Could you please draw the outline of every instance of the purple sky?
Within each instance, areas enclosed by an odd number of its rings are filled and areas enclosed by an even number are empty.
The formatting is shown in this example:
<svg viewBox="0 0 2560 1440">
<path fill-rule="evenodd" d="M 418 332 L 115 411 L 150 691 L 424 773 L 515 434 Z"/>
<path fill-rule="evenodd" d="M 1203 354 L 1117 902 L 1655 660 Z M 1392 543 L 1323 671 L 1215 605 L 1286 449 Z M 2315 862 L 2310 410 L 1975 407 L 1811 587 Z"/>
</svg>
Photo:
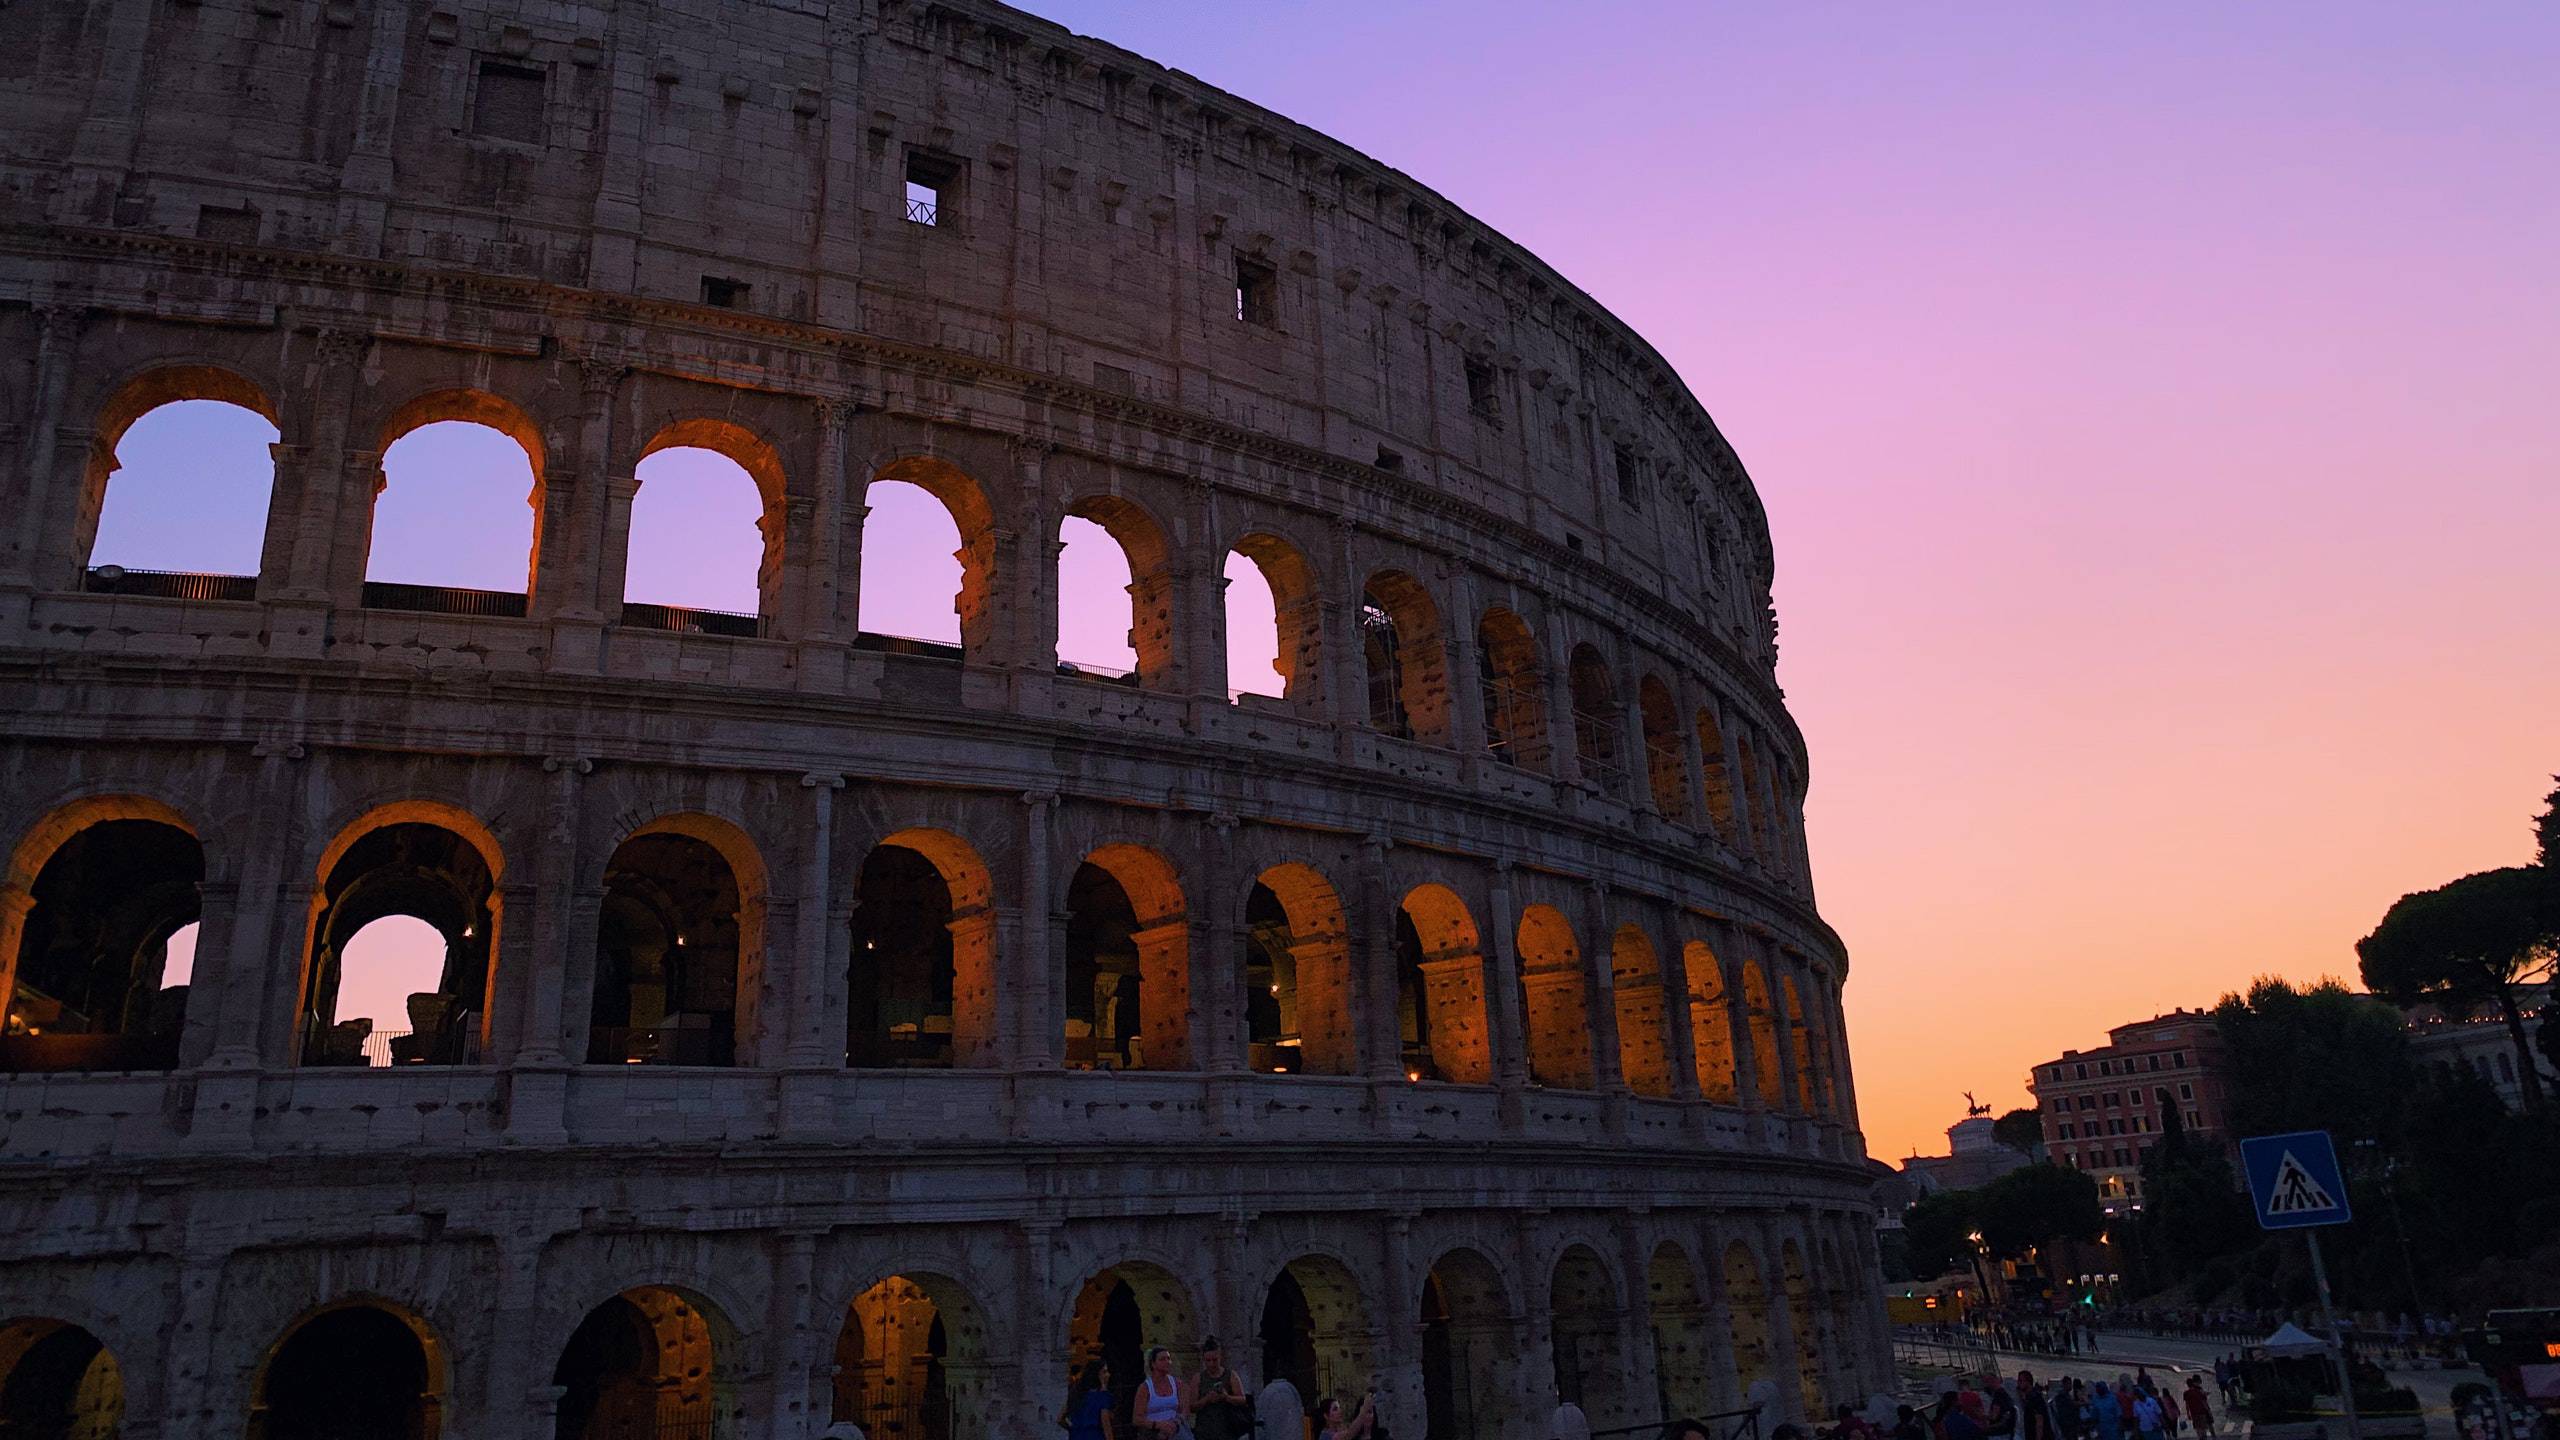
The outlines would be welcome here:
<svg viewBox="0 0 2560 1440">
<path fill-rule="evenodd" d="M 2527 819 L 2560 762 L 2560 593 L 2551 556 L 2560 510 L 2560 6 L 2261 3 L 2244 6 L 1412 3 L 1046 3 L 1028 7 L 1273 107 L 1409 172 L 1529 247 L 1626 318 L 1680 368 L 1752 468 L 1776 529 L 1786 688 L 1813 747 L 1810 823 L 1822 907 L 1852 947 L 1851 1027 L 1866 1128 L 1878 1154 L 1939 1146 L 1966 1089 L 2016 1104 L 2028 1066 L 2165 1007 L 2209 1003 L 2258 972 L 2353 974 L 2352 943 L 2399 893 L 2524 856 Z M 515 589 L 530 528 L 521 460 L 440 461 L 407 480 L 396 452 L 378 574 Z M 645 488 L 633 539 L 635 597 L 749 609 L 754 565 L 751 489 L 740 475 L 681 505 Z M 1125 666 L 1123 573 L 1070 587 L 1067 657 Z M 864 603 L 874 629 L 947 635 L 949 581 L 914 570 Z M 409 569 L 487 533 L 481 568 Z M 212 518 L 163 504 L 180 539 L 214 544 Z M 876 552 L 943 563 L 948 529 Z M 454 488 L 487 475 L 487 511 Z M 873 537 L 898 528 L 883 486 Z"/>
</svg>

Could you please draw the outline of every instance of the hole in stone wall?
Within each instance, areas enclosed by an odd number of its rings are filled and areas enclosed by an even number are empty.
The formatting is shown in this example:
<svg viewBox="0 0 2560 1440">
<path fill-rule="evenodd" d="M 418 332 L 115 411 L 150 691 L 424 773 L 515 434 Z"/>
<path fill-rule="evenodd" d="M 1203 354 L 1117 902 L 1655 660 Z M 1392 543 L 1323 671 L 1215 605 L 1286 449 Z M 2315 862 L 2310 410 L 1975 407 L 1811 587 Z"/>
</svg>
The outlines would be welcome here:
<svg viewBox="0 0 2560 1440">
<path fill-rule="evenodd" d="M 625 602 L 753 615 L 759 610 L 759 576 L 766 559 L 762 496 L 748 472 L 734 460 L 709 449 L 680 445 L 651 453 L 634 469 L 641 486 L 631 506 L 623 595 Z"/>
<path fill-rule="evenodd" d="M 523 144 L 542 143 L 545 73 L 539 68 L 484 60 L 480 65 L 474 101 L 473 130 L 477 136 Z"/>
<path fill-rule="evenodd" d="M 275 425 L 249 408 L 219 401 L 190 399 L 165 404 L 142 415 L 118 438 L 90 553 L 90 563 L 140 570 L 251 577 L 258 574 L 274 477 L 273 445 L 281 438 Z"/>
<path fill-rule="evenodd" d="M 1223 567 L 1227 679 L 1231 699 L 1246 693 L 1277 697 L 1286 694 L 1287 680 L 1280 667 L 1280 637 L 1274 587 L 1259 565 L 1241 551 L 1230 551 Z"/>
<path fill-rule="evenodd" d="M 449 419 L 426 424 L 404 434 L 386 449 L 381 463 L 386 485 L 375 503 L 366 575 L 371 583 L 523 594 L 529 590 L 533 547 L 535 475 L 528 454 L 516 440 L 489 425 Z"/>
<path fill-rule="evenodd" d="M 959 527 L 940 499 L 911 481 L 873 481 L 865 497 L 870 511 L 863 525 L 860 606 L 861 627 L 865 632 L 947 644 L 958 644 L 962 635 L 955 603 L 963 582 L 963 567 L 956 554 L 962 542 Z"/>
<path fill-rule="evenodd" d="M 1109 677 L 1133 674 L 1139 659 L 1129 639 L 1134 620 L 1130 563 L 1121 546 L 1099 522 L 1071 515 L 1061 523 L 1058 565 L 1058 653 L 1061 661 L 1083 671 Z"/>
</svg>

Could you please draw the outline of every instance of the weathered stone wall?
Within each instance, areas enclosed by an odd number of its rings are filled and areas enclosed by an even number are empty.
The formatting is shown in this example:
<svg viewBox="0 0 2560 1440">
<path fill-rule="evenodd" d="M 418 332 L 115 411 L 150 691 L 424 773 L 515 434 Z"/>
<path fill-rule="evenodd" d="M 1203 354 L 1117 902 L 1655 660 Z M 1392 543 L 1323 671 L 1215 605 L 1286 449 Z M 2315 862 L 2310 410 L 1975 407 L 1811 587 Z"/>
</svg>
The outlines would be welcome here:
<svg viewBox="0 0 2560 1440">
<path fill-rule="evenodd" d="M 856 1297 L 893 1276 L 941 1320 L 940 1389 L 968 1433 L 1045 1434 L 1099 1275 L 1139 1277 L 1151 1343 L 1254 1335 L 1279 1276 L 1304 1289 L 1327 1383 L 1378 1376 L 1396 1434 L 1424 1434 L 1424 1313 L 1444 1306 L 1479 1434 L 1546 1435 L 1562 1333 L 1594 1423 L 1635 1423 L 1778 1379 L 1784 1409 L 1880 1386 L 1887 1370 L 1839 1000 L 1846 956 L 1813 908 L 1800 824 L 1806 758 L 1774 684 L 1767 531 L 1747 476 L 1695 401 L 1642 341 L 1536 260 L 1401 174 L 1190 78 L 995 5 L 63 1 L 0 10 L 0 698 L 0 1002 L 46 861 L 86 826 L 124 817 L 182 828 L 204 851 L 199 957 L 172 1070 L 0 1075 L 0 1317 L 81 1325 L 116 1357 L 128 1438 L 242 1434 L 274 1346 L 325 1306 L 380 1304 L 419 1334 L 443 1437 L 549 1436 L 561 1347 L 601 1301 L 637 1289 L 715 1435 L 803 1437 L 826 1423 Z M 492 930 L 471 1063 L 352 1069 L 299 1064 L 330 865 L 387 824 L 436 824 L 480 853 Z M 586 1065 L 607 861 L 643 833 L 710 843 L 737 884 L 735 1066 Z M 95 575 L 89 550 L 123 428 L 159 402 L 203 396 L 251 406 L 281 431 L 259 573 L 150 588 Z M 538 523 L 520 615 L 389 606 L 364 583 L 383 450 L 443 418 L 493 424 L 527 449 Z M 767 543 L 752 634 L 658 628 L 620 606 L 637 461 L 671 443 L 721 450 L 763 489 Z M 954 1069 L 845 1067 L 854 877 L 884 841 L 925 853 L 952 891 Z M 960 654 L 910 653 L 864 632 L 858 597 L 865 486 L 916 481 L 948 504 L 964 538 Z M 1066 1069 L 1064 897 L 1088 858 L 1118 876 L 1141 920 L 1149 1069 Z M 1138 676 L 1109 684 L 1056 667 L 1056 535 L 1069 514 L 1101 521 L 1131 557 Z M 1288 908 L 1307 1074 L 1253 1073 L 1239 951 L 1257 878 Z M 1219 569 L 1231 548 L 1260 564 L 1280 604 L 1286 698 L 1227 696 Z M 1402 643 L 1404 738 L 1374 728 L 1359 626 L 1364 593 L 1390 612 Z M 1409 1081 L 1399 1032 L 1398 910 L 1418 934 L 1434 1080 Z M 1567 661 L 1582 646 L 1605 669 L 1613 714 L 1576 716 Z M 909 166 L 941 189 L 933 225 L 908 218 Z M 1584 766 L 1576 736 L 1613 723 L 1613 765 Z M 1488 644 L 1506 688 L 1479 704 Z"/>
</svg>

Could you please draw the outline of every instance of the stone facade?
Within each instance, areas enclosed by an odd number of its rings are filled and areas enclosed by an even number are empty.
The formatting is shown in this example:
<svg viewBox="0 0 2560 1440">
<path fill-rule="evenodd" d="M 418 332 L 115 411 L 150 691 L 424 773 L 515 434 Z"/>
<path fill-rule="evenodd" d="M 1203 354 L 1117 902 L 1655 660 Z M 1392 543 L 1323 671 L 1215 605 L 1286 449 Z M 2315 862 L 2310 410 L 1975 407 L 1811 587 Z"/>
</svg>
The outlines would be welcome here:
<svg viewBox="0 0 2560 1440">
<path fill-rule="evenodd" d="M 26 1023 L 0 1043 L 0 1417 L 81 1434 L 810 1437 L 839 1416 L 906 1436 L 1047 1435 L 1072 1362 L 1220 1333 L 1247 1377 L 1354 1395 L 1374 1379 L 1394 1435 L 1548 1437 L 1569 1400 L 1605 1428 L 1763 1401 L 1787 1415 L 1886 1386 L 1889 1365 L 1840 1002 L 1847 957 L 1813 907 L 1800 822 L 1806 756 L 1777 691 L 1767 526 L 1746 473 L 1677 378 L 1637 336 L 1535 259 L 1405 176 L 1198 81 L 990 3 L 62 0 L 0 8 L 0 341 L 0 995 Z M 114 574 L 89 554 L 124 428 L 158 404 L 197 397 L 253 408 L 279 429 L 262 563 L 254 577 Z M 525 448 L 537 521 L 526 590 L 508 596 L 368 584 L 365 568 L 385 448 L 440 419 L 492 425 Z M 673 444 L 729 455 L 764 494 L 759 614 L 689 618 L 619 600 L 638 459 Z M 957 650 L 886 642 L 859 615 L 865 486 L 912 480 L 946 503 L 962 536 Z M 340 941 L 383 913 L 417 914 L 447 938 L 447 976 L 381 1066 L 326 1024 Z M 1130 557 L 1135 676 L 1111 682 L 1056 665 L 1056 537 L 1069 515 L 1102 523 Z M 1228 696 L 1220 567 L 1236 551 L 1273 584 L 1285 696 Z M 157 989 L 162 945 L 198 924 L 192 984 Z M 1107 951 L 1135 1019 L 1105 1022 L 1089 973 Z"/>
</svg>

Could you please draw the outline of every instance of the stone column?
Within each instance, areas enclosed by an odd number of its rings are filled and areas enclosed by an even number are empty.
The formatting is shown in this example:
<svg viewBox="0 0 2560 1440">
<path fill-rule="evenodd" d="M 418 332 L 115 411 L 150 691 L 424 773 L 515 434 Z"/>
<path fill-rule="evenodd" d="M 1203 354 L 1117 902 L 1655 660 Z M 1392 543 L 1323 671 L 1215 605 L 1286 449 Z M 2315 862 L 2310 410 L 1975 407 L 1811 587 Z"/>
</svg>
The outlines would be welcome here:
<svg viewBox="0 0 2560 1440">
<path fill-rule="evenodd" d="M 217 1357 L 226 1353 L 232 1338 L 218 1333 L 215 1322 L 222 1294 L 225 1254 L 189 1241 L 177 1269 L 171 1319 L 162 1333 L 163 1351 L 159 1361 L 163 1377 L 161 1417 L 164 1434 L 171 1438 L 222 1433 L 229 1417 L 216 1417 L 212 1410 Z"/>
<path fill-rule="evenodd" d="M 361 608 L 376 504 L 387 483 L 380 451 L 350 449 L 340 452 L 338 467 L 325 499 L 312 505 L 314 510 L 326 509 L 326 529 L 304 540 L 319 552 L 309 562 L 326 576 L 326 602 L 336 609 L 351 611 Z M 305 559 L 297 555 L 295 573 L 304 573 Z"/>
<path fill-rule="evenodd" d="M 19 955 L 23 939 L 25 922 L 33 907 L 33 895 L 28 885 L 12 879 L 0 884 L 0 1012 L 5 1012 L 13 999 Z M 196 993 L 191 989 L 189 1010 L 197 1010 Z M 204 931 L 200 928 L 200 949 Z"/>
<path fill-rule="evenodd" d="M 1211 713 L 1222 713 L 1229 702 L 1228 651 L 1224 602 L 1228 582 L 1224 576 L 1225 552 L 1215 549 L 1219 536 L 1216 489 L 1206 479 L 1195 477 L 1186 485 L 1184 522 L 1167 543 L 1184 543 L 1201 553 L 1190 555 L 1184 568 L 1175 613 L 1175 650 L 1181 655 L 1188 694 Z"/>
<path fill-rule="evenodd" d="M 1711 945 L 1724 969 L 1723 994 L 1729 1030 L 1733 1038 L 1737 1099 L 1740 1108 L 1754 1119 L 1766 1113 L 1768 1106 L 1759 1076 L 1763 1066 L 1774 1062 L 1761 1054 L 1745 986 L 1741 983 L 1745 938 L 1740 930 L 1723 929 Z"/>
<path fill-rule="evenodd" d="M 1450 608 L 1443 616 L 1444 661 L 1450 716 L 1450 745 L 1462 757 L 1467 774 L 1489 761 L 1483 701 L 1482 665 L 1477 628 L 1481 610 L 1472 573 L 1462 562 L 1451 559 L 1441 566 L 1442 589 Z"/>
<path fill-rule="evenodd" d="M 1696 1039 L 1688 979 L 1686 949 L 1679 926 L 1679 911 L 1673 906 L 1656 903 L 1654 933 L 1663 938 L 1657 948 L 1663 994 L 1662 1014 L 1669 1056 L 1672 1098 L 1683 1101 L 1696 1101 L 1702 1098 L 1696 1049 Z M 1692 1117 L 1703 1124 L 1703 1110 Z"/>
<path fill-rule="evenodd" d="M 571 973 L 581 968 L 592 976 L 592 954 L 583 968 L 574 964 L 572 906 L 583 882 L 579 843 L 582 833 L 582 778 L 593 772 L 593 760 L 579 756 L 551 756 L 543 761 L 546 783 L 542 852 L 535 860 L 536 882 L 531 909 L 507 917 L 530 925 L 532 939 L 514 984 L 522 1022 L 506 1028 L 517 1046 L 509 1062 L 519 1068 L 552 1068 L 584 1061 L 584 1048 L 568 1051 L 570 997 L 586 1002 L 592 996 L 567 989 Z M 582 1038 L 589 1006 L 579 1004 L 576 1028 Z"/>
<path fill-rule="evenodd" d="M 496 1272 L 490 1286 L 490 1343 L 482 1368 L 485 1386 L 482 1406 L 489 1436 L 548 1434 L 548 1430 L 531 1428 L 536 1412 L 545 1410 L 543 1400 L 551 1374 L 550 1357 L 555 1357 L 567 1336 L 544 1334 L 540 1329 L 542 1255 L 550 1236 L 524 1228 L 503 1231 L 498 1235 Z"/>
<path fill-rule="evenodd" d="M 1190 949 L 1194 1022 L 1192 1035 L 1193 1061 L 1200 1070 L 1221 1074 L 1241 1074 L 1246 1068 L 1245 997 L 1239 953 L 1242 942 L 1241 879 L 1234 868 L 1233 849 L 1237 818 L 1228 814 L 1212 814 L 1200 826 L 1186 903 L 1191 917 Z"/>
<path fill-rule="evenodd" d="M 1540 1251 L 1531 1227 L 1544 1213 L 1516 1215 L 1513 1228 L 1511 1274 L 1518 1277 L 1517 1290 L 1521 1298 L 1518 1331 L 1520 1354 L 1514 1377 L 1518 1390 L 1518 1410 L 1527 1420 L 1528 1436 L 1554 1436 L 1552 1421 L 1562 1401 L 1555 1383 L 1553 1276 L 1536 1264 Z"/>
<path fill-rule="evenodd" d="M 1395 1212 L 1386 1217 L 1383 1248 L 1384 1274 L 1378 1287 L 1383 1313 L 1378 1327 L 1382 1344 L 1377 1351 L 1380 1419 L 1390 1435 L 1424 1435 L 1427 1410 L 1421 1352 L 1420 1298 L 1412 1275 L 1414 1258 L 1411 1230 L 1414 1212 Z M 1471 1377 L 1460 1376 L 1461 1386 Z"/>
<path fill-rule="evenodd" d="M 1779 1391 L 1779 1408 L 1783 1417 L 1802 1423 L 1808 1420 L 1801 1381 L 1802 1359 L 1790 1300 L 1785 1283 L 1781 1235 L 1775 1218 L 1763 1218 L 1754 1225 L 1754 1243 L 1760 1256 L 1764 1289 L 1768 1296 L 1768 1328 L 1771 1352 L 1770 1371 Z"/>
<path fill-rule="evenodd" d="M 617 469 L 614 413 L 618 390 L 630 371 L 621 356 L 603 351 L 574 357 L 580 393 L 573 448 L 545 468 L 532 616 L 583 628 L 619 622 L 627 542 L 628 507 L 638 481 L 627 473 L 617 477 L 627 485 L 620 497 L 621 516 L 615 518 L 612 482 Z M 580 635 L 581 649 L 592 645 L 596 636 L 590 631 Z M 617 530 L 625 544 L 610 549 Z"/>
<path fill-rule="evenodd" d="M 773 1241 L 772 1284 L 768 1322 L 771 1394 L 765 1405 L 771 1427 L 759 1433 L 777 1440 L 803 1440 L 827 1424 L 832 1406 L 819 1400 L 819 1371 L 831 1349 L 831 1339 L 815 1319 L 815 1255 L 821 1231 L 796 1227 L 783 1230 Z"/>
<path fill-rule="evenodd" d="M 1614 926 L 1611 922 L 1610 888 L 1605 881 L 1593 880 L 1586 885 L 1582 927 L 1587 937 L 1582 943 L 1587 1023 L 1591 1033 L 1593 1052 L 1593 1089 L 1615 1098 L 1619 1124 L 1623 1124 L 1623 1102 L 1627 1092 L 1617 1020 L 1614 975 Z"/>
<path fill-rule="evenodd" d="M 1522 978 L 1517 943 L 1518 908 L 1513 897 L 1510 860 L 1496 860 L 1489 866 L 1484 896 L 1483 947 L 1488 1028 L 1504 1129 L 1516 1130 L 1522 1122 L 1522 1093 L 1530 1080 Z"/>
<path fill-rule="evenodd" d="M 1684 694 L 1679 715 L 1675 716 L 1682 746 L 1690 827 L 1701 835 L 1713 837 L 1720 844 L 1729 839 L 1717 829 L 1708 799 L 1707 780 L 1707 759 L 1696 721 L 1699 706 Z"/>
<path fill-rule="evenodd" d="M 1562 786 L 1579 787 L 1588 783 L 1581 760 L 1581 729 L 1575 713 L 1571 679 L 1571 641 L 1561 619 L 1551 610 L 1543 619 L 1540 649 L 1545 672 L 1543 688 L 1548 708 L 1548 744 L 1553 778 Z"/>
<path fill-rule="evenodd" d="M 811 477 L 812 497 L 805 537 L 794 537 L 805 547 L 803 563 L 798 565 L 795 630 L 790 637 L 798 643 L 797 672 L 800 688 L 816 693 L 842 693 L 848 678 L 852 635 L 852 596 L 858 589 L 859 551 L 862 506 L 849 500 L 847 426 L 855 407 L 843 399 L 822 399 L 812 402 L 819 427 Z"/>
<path fill-rule="evenodd" d="M 301 800 L 294 763 L 308 754 L 299 743 L 269 740 L 252 749 L 258 762 L 249 827 L 239 836 L 238 903 L 228 940 L 217 949 L 200 942 L 188 1008 L 211 1015 L 213 1030 L 204 1063 L 208 1069 L 250 1071 L 270 1063 L 287 1063 L 293 1038 L 290 1023 L 280 1037 L 269 1032 L 269 997 L 282 989 L 288 1009 L 299 986 L 302 937 L 293 927 L 308 924 L 309 881 L 288 885 L 291 841 L 301 831 L 295 820 Z M 246 1114 L 235 1117 L 245 1138 Z"/>
<path fill-rule="evenodd" d="M 1064 957 L 1057 943 L 1062 920 L 1053 883 L 1053 827 L 1060 796 L 1055 790 L 1034 790 L 1021 793 L 1019 869 L 1014 890 L 1020 897 L 1019 943 L 1005 962 L 1006 990 L 1014 998 L 1014 1023 L 1009 1033 L 1006 1063 L 1015 1070 L 1057 1071 L 1063 1065 L 1063 1019 L 1054 1004 Z"/>
<path fill-rule="evenodd" d="M 803 850 L 797 876 L 796 930 L 788 944 L 790 1016 L 782 1047 L 782 1122 L 785 1133 L 816 1138 L 832 1130 L 834 1082 L 844 1060 L 844 1020 L 833 1000 L 850 968 L 850 928 L 841 921 L 835 887 L 834 803 L 846 780 L 839 774 L 811 771 L 800 778 L 807 800 Z"/>
<path fill-rule="evenodd" d="M 1618 1424 L 1655 1417 L 1658 1409 L 1657 1398 L 1661 1394 L 1660 1358 L 1656 1352 L 1650 1286 L 1650 1257 L 1638 1227 L 1649 1219 L 1649 1211 L 1639 1210 L 1613 1216 L 1609 1225 L 1617 1245 L 1622 1299 L 1615 1325 L 1620 1351 L 1627 1361 L 1627 1374 L 1622 1394 L 1634 1413 L 1619 1419 Z"/>
<path fill-rule="evenodd" d="M 1642 706 L 1642 676 L 1637 666 L 1628 662 L 1625 645 L 1617 646 L 1622 654 L 1611 661 L 1619 683 L 1623 757 L 1628 779 L 1624 798 L 1640 815 L 1659 818 L 1663 813 L 1652 788 L 1652 760 Z"/>
<path fill-rule="evenodd" d="M 347 421 L 354 408 L 371 336 L 332 328 L 316 335 L 301 410 L 309 431 L 298 444 L 275 445 L 276 483 L 266 524 L 258 588 L 259 598 L 292 614 L 324 613 L 331 603 L 356 604 L 360 598 L 363 562 L 355 561 L 351 591 L 340 584 L 339 560 L 347 533 L 370 536 L 372 498 L 382 488 L 379 450 L 350 448 Z M 316 656 L 321 648 L 314 644 L 299 652 Z"/>
<path fill-rule="evenodd" d="M 1361 1071 L 1376 1081 L 1405 1081 L 1398 1013 L 1397 937 L 1398 899 L 1387 856 L 1394 841 L 1381 833 L 1364 837 L 1361 864 L 1355 888 L 1352 998 L 1361 1011 L 1356 1018 L 1361 1042 Z"/>
<path fill-rule="evenodd" d="M 27 590 L 65 588 L 77 577 L 87 555 L 69 551 L 77 532 L 76 517 L 91 455 L 86 425 L 66 437 L 64 406 L 88 312 L 84 307 L 40 303 L 34 310 L 37 336 L 25 446 L 10 495 L 0 493 L 0 515 L 14 511 L 15 523 L 7 528 L 5 551 L 0 551 L 0 592 L 15 592 L 12 598 L 0 598 L 0 631 L 23 627 L 27 612 Z"/>
</svg>

